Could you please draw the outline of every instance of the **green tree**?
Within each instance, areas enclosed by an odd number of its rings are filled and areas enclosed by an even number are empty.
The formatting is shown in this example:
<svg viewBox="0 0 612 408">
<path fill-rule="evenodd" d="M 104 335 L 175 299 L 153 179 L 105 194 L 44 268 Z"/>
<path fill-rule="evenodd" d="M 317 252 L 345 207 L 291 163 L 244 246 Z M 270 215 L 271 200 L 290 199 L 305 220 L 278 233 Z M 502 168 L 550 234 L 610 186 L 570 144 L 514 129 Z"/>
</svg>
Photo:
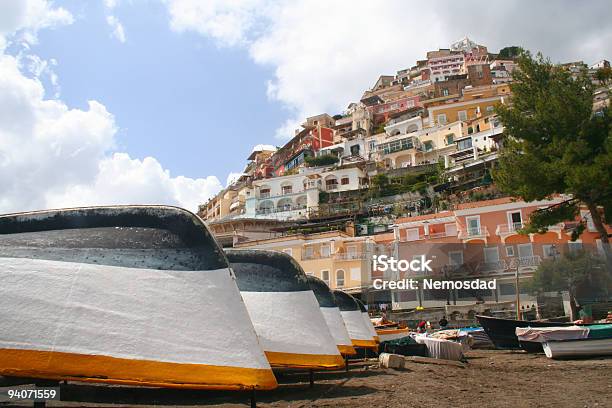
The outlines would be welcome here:
<svg viewBox="0 0 612 408">
<path fill-rule="evenodd" d="M 606 291 L 610 282 L 609 275 L 605 271 L 603 260 L 585 251 L 569 252 L 561 257 L 553 258 L 545 260 L 539 265 L 533 276 L 528 288 L 533 292 L 568 291 L 570 298 L 570 303 L 572 310 L 572 317 L 576 317 L 576 299 L 578 290 L 586 288 L 588 292 L 592 292 L 596 289 Z"/>
<path fill-rule="evenodd" d="M 497 57 L 499 59 L 513 59 L 517 58 L 520 54 L 521 50 L 521 48 L 517 46 L 508 46 L 510 47 L 505 47 L 501 49 Z"/>
<path fill-rule="evenodd" d="M 539 54 L 534 59 L 529 52 L 522 52 L 518 59 L 519 69 L 513 73 L 515 81 L 511 86 L 513 96 L 511 104 L 498 107 L 497 112 L 505 128 L 504 148 L 500 154 L 498 169 L 493 172 L 494 180 L 503 192 L 521 197 L 527 201 L 540 200 L 556 194 L 570 194 L 572 199 L 533 214 L 529 221 L 528 232 L 545 232 L 549 226 L 562 221 L 576 219 L 581 203 L 586 205 L 603 244 L 608 265 L 608 270 L 612 270 L 612 256 L 604 220 L 612 218 L 612 129 L 610 112 L 605 109 L 594 114 L 592 110 L 593 88 L 585 70 L 574 78 L 565 68 L 550 63 Z M 577 231 L 575 238 L 585 229 L 583 224 Z M 601 205 L 606 211 L 605 215 L 599 211 Z"/>
<path fill-rule="evenodd" d="M 612 78 L 612 68 L 608 67 L 604 67 L 599 69 L 595 72 L 595 78 L 604 86 L 608 84 Z"/>
</svg>

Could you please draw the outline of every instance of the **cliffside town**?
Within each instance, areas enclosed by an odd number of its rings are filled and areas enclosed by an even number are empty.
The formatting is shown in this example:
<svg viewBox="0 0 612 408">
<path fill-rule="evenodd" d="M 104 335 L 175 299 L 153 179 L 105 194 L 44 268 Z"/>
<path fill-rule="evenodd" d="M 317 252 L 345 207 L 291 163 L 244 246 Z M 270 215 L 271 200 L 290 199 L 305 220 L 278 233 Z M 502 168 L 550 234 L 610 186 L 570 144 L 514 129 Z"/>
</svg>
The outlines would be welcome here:
<svg viewBox="0 0 612 408">
<path fill-rule="evenodd" d="M 511 85 L 514 71 L 518 69 L 511 47 L 496 54 L 466 37 L 447 48 L 426 52 L 426 58 L 394 75 L 381 75 L 358 101 L 349 103 L 344 112 L 333 115 L 326 113 L 307 118 L 289 141 L 281 147 L 260 144 L 254 147 L 241 177 L 200 207 L 198 212 L 223 246 L 284 251 L 294 257 L 308 274 L 316 275 L 335 289 L 342 289 L 362 299 L 370 308 L 406 311 L 434 308 L 458 320 L 485 310 L 514 310 L 517 285 L 521 291 L 520 308 L 526 313 L 537 313 L 537 299 L 522 287 L 543 259 L 587 246 L 602 248 L 586 209 L 575 221 L 551 226 L 546 234 L 519 234 L 532 211 L 561 202 L 564 196 L 530 203 L 501 194 L 490 175 L 504 146 L 504 126 L 496 116 L 495 107 L 512 103 Z M 461 290 L 377 290 L 372 283 L 375 279 L 402 279 L 413 278 L 497 280 L 495 289 Z M 372 266 L 372 257 L 380 254 L 410 260 L 425 254 L 433 258 L 431 273 L 381 271 Z M 604 60 L 590 66 L 578 61 L 563 65 L 572 72 L 587 70 L 596 86 L 594 110 L 609 106 L 609 88 L 595 78 L 597 70 L 611 66 Z M 578 220 L 587 219 L 587 228 L 578 241 L 569 240 Z"/>
</svg>

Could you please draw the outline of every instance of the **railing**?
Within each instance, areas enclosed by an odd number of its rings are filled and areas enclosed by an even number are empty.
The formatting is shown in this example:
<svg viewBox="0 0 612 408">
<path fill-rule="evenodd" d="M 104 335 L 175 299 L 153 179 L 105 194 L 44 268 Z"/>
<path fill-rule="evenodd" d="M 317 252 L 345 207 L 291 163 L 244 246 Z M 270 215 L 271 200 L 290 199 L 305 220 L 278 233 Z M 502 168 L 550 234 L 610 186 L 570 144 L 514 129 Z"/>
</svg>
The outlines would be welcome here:
<svg viewBox="0 0 612 408">
<path fill-rule="evenodd" d="M 489 235 L 487 228 L 488 227 L 482 226 L 478 228 L 468 228 L 459 232 L 458 237 L 461 239 L 477 238 L 481 238 L 488 237 Z"/>
<path fill-rule="evenodd" d="M 285 212 L 303 210 L 307 208 L 306 206 L 284 206 L 286 207 L 278 208 L 274 208 L 256 209 L 255 212 L 257 215 L 268 214 Z"/>
<path fill-rule="evenodd" d="M 326 254 L 314 253 L 310 254 L 302 253 L 301 260 L 309 260 L 322 259 L 326 259 L 331 258 L 331 254 Z"/>
<path fill-rule="evenodd" d="M 336 260 L 362 260 L 367 258 L 367 255 L 363 253 L 336 253 L 338 254 L 334 254 L 333 258 Z"/>
<path fill-rule="evenodd" d="M 517 233 L 526 226 L 521 222 L 516 222 L 518 223 L 506 224 L 501 224 L 497 226 L 496 231 L 496 235 L 500 235 L 513 234 Z"/>
</svg>

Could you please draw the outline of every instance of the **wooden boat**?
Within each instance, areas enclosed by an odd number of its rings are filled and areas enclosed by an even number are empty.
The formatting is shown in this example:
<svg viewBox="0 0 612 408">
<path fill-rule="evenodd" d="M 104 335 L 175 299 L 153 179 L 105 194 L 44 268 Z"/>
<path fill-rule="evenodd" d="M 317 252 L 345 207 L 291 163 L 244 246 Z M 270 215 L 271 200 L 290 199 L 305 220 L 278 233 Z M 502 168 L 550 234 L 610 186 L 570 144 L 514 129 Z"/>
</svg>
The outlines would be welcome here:
<svg viewBox="0 0 612 408">
<path fill-rule="evenodd" d="M 308 285 L 305 273 L 293 258 L 285 253 L 273 251 L 231 249 L 226 251 L 227 256 L 235 275 L 237 284 L 267 358 L 272 367 L 293 368 L 339 368 L 344 366 L 344 361 L 329 330 L 314 293 Z"/>
<path fill-rule="evenodd" d="M 379 338 L 381 342 L 393 340 L 401 338 L 408 336 L 409 332 L 409 328 L 385 328 L 381 329 L 377 328 L 376 331 Z"/>
<path fill-rule="evenodd" d="M 327 325 L 332 335 L 341 354 L 346 355 L 355 355 L 356 351 L 353 346 L 339 309 L 336 303 L 334 295 L 326 283 L 322 280 L 314 276 L 306 276 L 308 285 L 315 295 L 322 313 L 325 319 Z"/>
<path fill-rule="evenodd" d="M 544 327 L 567 326 L 573 325 L 573 323 L 560 323 L 533 321 L 525 321 L 499 318 L 487 316 L 477 315 L 476 318 L 494 344 L 496 348 L 503 349 L 520 349 L 521 345 L 519 342 L 515 331 L 517 327 Z M 526 349 L 537 351 L 537 346 L 540 345 L 539 351 L 542 352 L 540 343 L 533 345 L 525 345 Z"/>
<path fill-rule="evenodd" d="M 43 211 L 0 216 L 0 375 L 57 380 L 70 380 L 146 386 L 215 389 L 273 389 L 277 384 L 222 251 L 201 220 L 187 210 L 162 206 L 115 206 Z"/>
<path fill-rule="evenodd" d="M 585 339 L 560 341 L 550 341 L 543 343 L 544 352 L 547 357 L 555 359 L 572 358 L 579 358 L 605 356 L 612 355 L 612 338 L 589 338 Z"/>
</svg>

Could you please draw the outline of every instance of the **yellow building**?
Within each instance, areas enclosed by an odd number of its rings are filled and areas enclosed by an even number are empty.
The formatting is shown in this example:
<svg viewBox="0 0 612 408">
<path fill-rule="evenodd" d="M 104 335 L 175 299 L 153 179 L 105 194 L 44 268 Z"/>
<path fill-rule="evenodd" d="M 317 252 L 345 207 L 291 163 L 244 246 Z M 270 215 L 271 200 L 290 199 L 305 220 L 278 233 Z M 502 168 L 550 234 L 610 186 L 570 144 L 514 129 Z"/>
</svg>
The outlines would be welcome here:
<svg viewBox="0 0 612 408">
<path fill-rule="evenodd" d="M 507 103 L 510 92 L 510 87 L 506 84 L 492 85 L 464 89 L 462 97 L 457 100 L 451 100 L 436 102 L 428 106 L 428 113 L 430 126 L 443 125 L 457 121 L 470 121 L 485 116 L 493 114 L 495 107 L 499 104 Z"/>
<path fill-rule="evenodd" d="M 367 246 L 372 244 L 366 241 L 366 237 L 355 237 L 343 231 L 331 231 L 311 234 L 295 234 L 274 238 L 252 241 L 236 244 L 234 248 L 251 249 L 260 249 L 282 251 L 292 256 L 302 267 L 306 274 L 315 276 L 323 280 L 333 289 L 339 289 L 351 293 L 359 293 L 370 285 L 371 277 L 371 257 Z"/>
</svg>

